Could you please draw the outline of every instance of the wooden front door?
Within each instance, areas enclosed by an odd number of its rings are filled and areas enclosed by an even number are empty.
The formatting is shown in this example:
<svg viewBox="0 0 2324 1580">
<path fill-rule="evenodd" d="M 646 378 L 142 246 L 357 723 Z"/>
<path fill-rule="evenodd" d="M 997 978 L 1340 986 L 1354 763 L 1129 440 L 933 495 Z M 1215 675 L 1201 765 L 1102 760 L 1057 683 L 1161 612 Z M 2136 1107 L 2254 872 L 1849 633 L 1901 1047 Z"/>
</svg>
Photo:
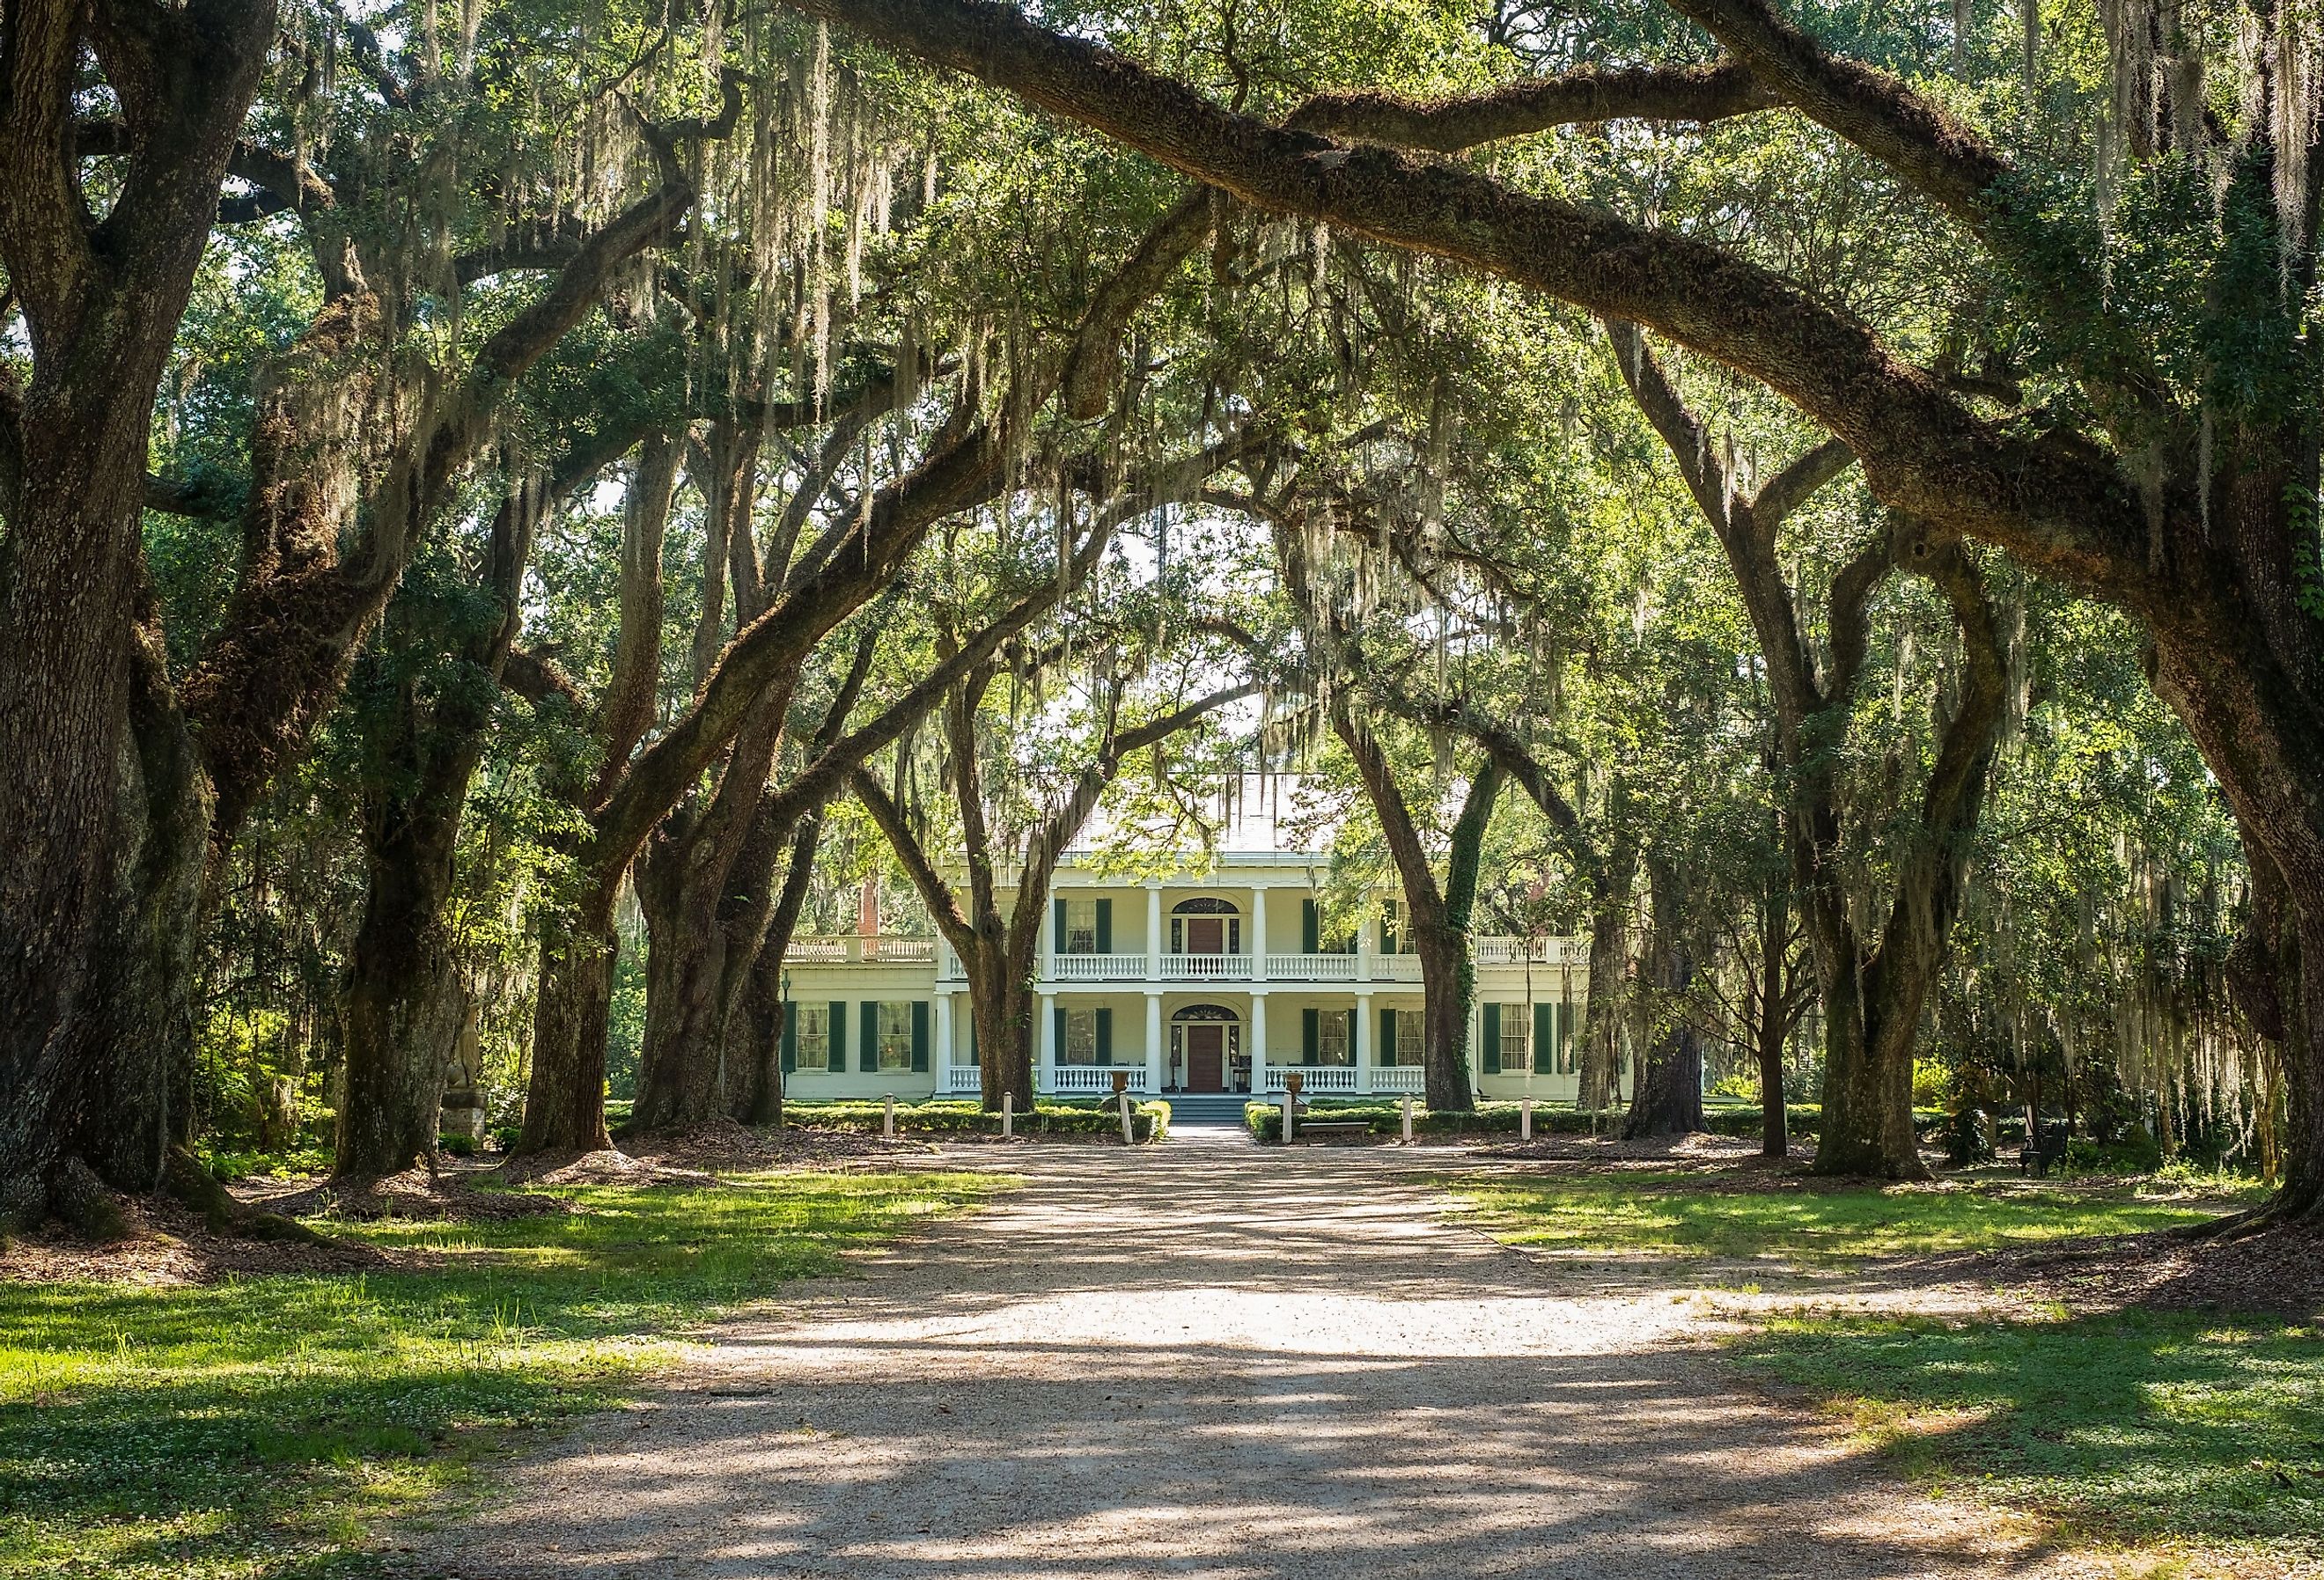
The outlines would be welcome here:
<svg viewBox="0 0 2324 1580">
<path fill-rule="evenodd" d="M 1217 956 L 1225 953 L 1225 929 L 1223 919 L 1216 917 L 1187 918 L 1185 928 L 1185 953 L 1192 955 Z"/>
<path fill-rule="evenodd" d="M 1184 1033 L 1186 1056 L 1186 1090 L 1196 1092 L 1221 1092 L 1224 1090 L 1224 1028 L 1219 1023 L 1187 1025 Z"/>
</svg>

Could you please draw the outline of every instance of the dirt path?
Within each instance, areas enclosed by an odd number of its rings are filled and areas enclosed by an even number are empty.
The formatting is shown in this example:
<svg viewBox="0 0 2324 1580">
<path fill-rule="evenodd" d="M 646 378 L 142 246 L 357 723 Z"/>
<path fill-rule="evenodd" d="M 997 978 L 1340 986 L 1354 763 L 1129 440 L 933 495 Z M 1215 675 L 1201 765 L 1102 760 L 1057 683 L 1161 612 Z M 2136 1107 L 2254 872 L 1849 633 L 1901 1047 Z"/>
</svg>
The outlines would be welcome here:
<svg viewBox="0 0 2324 1580">
<path fill-rule="evenodd" d="M 849 1280 L 805 1285 L 778 1317 L 728 1329 L 683 1383 L 590 1427 L 519 1470 L 500 1505 L 438 1538 L 427 1572 L 470 1576 L 829 1576 L 864 1580 L 1194 1576 L 1205 1580 L 1452 1580 L 1499 1576 L 2000 1576 L 2047 1572 L 1971 1505 L 1922 1499 L 1882 1474 L 1824 1425 L 1728 1390 L 1705 1353 L 1693 1306 L 1668 1292 L 1602 1294 L 1602 1281 L 1539 1265 L 1452 1224 L 1417 1175 L 1451 1160 L 1379 1150 L 1259 1149 L 1216 1132 L 1151 1150 L 1026 1148 L 1007 1155 L 1027 1188 Z"/>
</svg>

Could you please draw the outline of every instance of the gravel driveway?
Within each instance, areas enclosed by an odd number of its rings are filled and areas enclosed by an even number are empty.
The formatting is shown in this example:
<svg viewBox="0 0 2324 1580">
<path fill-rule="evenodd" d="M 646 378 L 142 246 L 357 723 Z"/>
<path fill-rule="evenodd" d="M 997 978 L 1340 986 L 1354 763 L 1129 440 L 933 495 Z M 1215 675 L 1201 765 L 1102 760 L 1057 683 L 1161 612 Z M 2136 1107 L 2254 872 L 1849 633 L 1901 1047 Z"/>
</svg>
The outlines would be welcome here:
<svg viewBox="0 0 2324 1580">
<path fill-rule="evenodd" d="M 471 1576 L 831 1576 L 854 1580 L 1059 1580 L 1070 1576 L 1387 1580 L 1394 1576 L 1976 1576 L 2049 1573 L 2048 1565 L 1972 1504 L 1914 1495 L 1816 1419 L 1731 1391 L 1705 1351 L 1703 1318 L 1687 1298 L 1541 1264 L 1458 1226 L 1421 1176 L 1452 1160 L 1386 1150 L 1259 1149 L 1228 1132 L 1197 1133 L 1155 1149 L 1044 1146 L 972 1150 L 954 1161 L 1022 1171 L 1026 1188 L 869 1265 L 867 1277 L 801 1285 L 779 1312 L 723 1330 L 695 1368 L 638 1408 L 598 1418 L 515 1472 L 500 1501 L 467 1527 L 432 1537 L 427 1573 Z"/>
</svg>

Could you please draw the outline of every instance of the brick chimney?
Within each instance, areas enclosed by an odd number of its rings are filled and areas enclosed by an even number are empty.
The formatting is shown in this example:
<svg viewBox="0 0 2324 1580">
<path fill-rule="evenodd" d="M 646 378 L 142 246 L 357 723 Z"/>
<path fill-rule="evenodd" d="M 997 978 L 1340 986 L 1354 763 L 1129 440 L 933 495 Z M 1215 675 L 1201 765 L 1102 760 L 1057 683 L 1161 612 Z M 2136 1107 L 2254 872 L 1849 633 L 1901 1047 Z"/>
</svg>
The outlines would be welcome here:
<svg viewBox="0 0 2324 1580">
<path fill-rule="evenodd" d="M 875 876 L 867 876 L 863 881 L 859 900 L 858 935 L 866 938 L 877 938 L 881 932 L 878 880 Z"/>
</svg>

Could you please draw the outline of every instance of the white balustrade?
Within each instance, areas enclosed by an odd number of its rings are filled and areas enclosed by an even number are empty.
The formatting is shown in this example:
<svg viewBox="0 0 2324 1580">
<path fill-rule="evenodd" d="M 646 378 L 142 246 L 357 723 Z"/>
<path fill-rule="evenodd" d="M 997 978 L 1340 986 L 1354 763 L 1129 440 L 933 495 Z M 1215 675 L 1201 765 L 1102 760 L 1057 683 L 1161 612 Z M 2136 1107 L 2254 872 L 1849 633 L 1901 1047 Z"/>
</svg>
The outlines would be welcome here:
<svg viewBox="0 0 2324 1580">
<path fill-rule="evenodd" d="M 1053 960 L 1053 981 L 1101 981 L 1138 980 L 1143 977 L 1147 963 L 1144 955 L 1081 954 L 1059 954 Z"/>
<path fill-rule="evenodd" d="M 980 1095 L 982 1091 L 981 1069 L 976 1065 L 953 1065 L 946 1069 L 943 1093 L 947 1095 Z"/>
<path fill-rule="evenodd" d="M 1250 975 L 1250 957 L 1247 956 L 1185 954 L 1161 956 L 1161 979 L 1176 981 L 1247 981 Z"/>
<path fill-rule="evenodd" d="M 1417 955 L 1381 955 L 1370 957 L 1370 980 L 1403 983 L 1419 982 L 1422 978 L 1421 962 Z"/>
<path fill-rule="evenodd" d="M 1370 1090 L 1377 1094 L 1403 1095 L 1421 1095 L 1425 1092 L 1424 1069 L 1416 1065 L 1375 1067 L 1370 1072 Z"/>
<path fill-rule="evenodd" d="M 879 964 L 927 964 L 937 958 L 936 939 L 927 936 L 867 936 L 850 934 L 794 937 L 785 950 L 786 962 L 793 965 Z"/>
<path fill-rule="evenodd" d="M 1133 1095 L 1144 1095 L 1148 1089 L 1146 1067 L 1141 1066 L 1058 1066 L 1052 1073 L 1050 1090 L 1053 1095 L 1111 1095 L 1113 1088 L 1113 1078 L 1116 1074 L 1127 1075 L 1127 1090 Z"/>
<path fill-rule="evenodd" d="M 1360 956 L 1348 954 L 1270 954 L 1268 957 L 1268 974 L 1270 980 L 1302 981 L 1354 981 L 1359 979 Z"/>
<path fill-rule="evenodd" d="M 1260 1090 L 1268 1093 L 1280 1093 L 1286 1090 L 1285 1076 L 1295 1072 L 1302 1075 L 1302 1095 L 1353 1095 L 1360 1091 L 1358 1067 L 1351 1065 L 1297 1065 L 1281 1066 L 1270 1064 L 1265 1067 Z"/>
</svg>

